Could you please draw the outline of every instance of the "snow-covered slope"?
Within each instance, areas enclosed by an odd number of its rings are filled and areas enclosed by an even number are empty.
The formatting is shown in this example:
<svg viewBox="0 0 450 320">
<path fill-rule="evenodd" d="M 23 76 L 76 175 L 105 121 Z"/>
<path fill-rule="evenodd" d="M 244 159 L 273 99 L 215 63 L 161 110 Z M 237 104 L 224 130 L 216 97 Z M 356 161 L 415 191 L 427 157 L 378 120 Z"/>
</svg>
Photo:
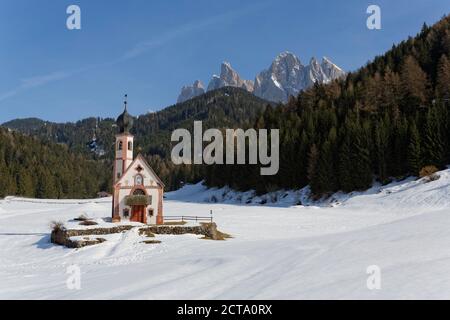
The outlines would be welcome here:
<svg viewBox="0 0 450 320">
<path fill-rule="evenodd" d="M 140 243 L 141 237 L 134 231 L 112 236 L 102 244 L 77 250 L 54 246 L 49 243 L 48 224 L 51 220 L 68 220 L 83 213 L 98 218 L 109 216 L 110 199 L 87 201 L 70 200 L 52 201 L 10 198 L 0 201 L 0 298 L 115 299 L 141 298 L 146 299 L 178 298 L 191 299 L 213 298 L 268 299 L 318 298 L 407 299 L 411 298 L 450 299 L 450 199 L 450 170 L 441 171 L 439 180 L 427 183 L 422 180 L 410 179 L 383 187 L 375 186 L 368 191 L 349 195 L 336 194 L 333 201 L 324 201 L 308 206 L 295 205 L 299 200 L 306 199 L 306 190 L 295 192 L 281 192 L 278 200 L 272 195 L 266 195 L 275 202 L 267 201 L 265 205 L 244 201 L 243 197 L 256 197 L 224 190 L 206 190 L 202 185 L 190 186 L 166 195 L 165 215 L 208 215 L 211 209 L 220 229 L 233 235 L 233 239 L 225 241 L 206 241 L 192 235 L 174 236 L 156 236 L 163 243 L 154 245 Z M 66 268 L 74 264 L 81 268 L 81 290 L 68 290 Z M 377 265 L 381 270 L 381 290 L 367 289 L 367 267 Z M 209 202 L 212 196 L 216 197 L 216 203 Z"/>
</svg>

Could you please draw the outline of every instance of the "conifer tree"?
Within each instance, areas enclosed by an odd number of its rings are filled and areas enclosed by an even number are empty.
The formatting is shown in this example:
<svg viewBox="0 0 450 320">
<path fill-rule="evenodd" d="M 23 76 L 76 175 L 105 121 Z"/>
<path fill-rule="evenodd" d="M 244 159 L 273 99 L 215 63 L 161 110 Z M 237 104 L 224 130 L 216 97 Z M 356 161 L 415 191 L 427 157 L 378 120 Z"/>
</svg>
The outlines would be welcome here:
<svg viewBox="0 0 450 320">
<path fill-rule="evenodd" d="M 437 77 L 436 90 L 437 96 L 441 99 L 445 100 L 450 99 L 450 62 L 446 55 L 442 55 L 439 61 L 437 73 Z"/>
<path fill-rule="evenodd" d="M 307 176 L 310 184 L 315 184 L 316 182 L 319 153 L 316 144 L 313 144 L 308 154 L 308 163 Z"/>
<path fill-rule="evenodd" d="M 337 190 L 336 184 L 333 154 L 333 145 L 334 141 L 328 139 L 322 144 L 319 155 L 320 154 L 316 171 L 315 180 L 311 182 L 311 188 L 313 193 L 317 195 L 321 195 L 335 191 Z"/>
<path fill-rule="evenodd" d="M 352 153 L 351 139 L 350 135 L 345 133 L 344 138 L 339 151 L 339 166 L 338 170 L 339 183 L 340 189 L 345 192 L 349 192 L 354 190 L 354 186 L 352 170 L 353 163 L 352 162 L 351 151 Z"/>
<path fill-rule="evenodd" d="M 353 163 L 352 178 L 355 190 L 362 190 L 366 189 L 371 186 L 372 180 L 371 161 L 369 147 L 367 142 L 368 132 L 361 127 L 356 126 L 354 133 L 355 133 L 354 138 L 352 145 L 352 153 L 351 158 Z"/>
<path fill-rule="evenodd" d="M 422 167 L 422 161 L 421 144 L 419 132 L 416 125 L 414 121 L 412 121 L 409 128 L 409 143 L 407 151 L 407 160 L 409 172 L 410 174 L 417 175 Z"/>
<path fill-rule="evenodd" d="M 29 197 L 35 197 L 35 194 L 33 182 L 32 178 L 28 170 L 22 169 L 20 169 L 17 174 L 16 176 L 17 182 L 16 180 L 17 186 L 17 194 L 22 196 Z"/>
<path fill-rule="evenodd" d="M 445 161 L 445 154 L 443 137 L 442 133 L 441 118 L 437 111 L 437 107 L 431 107 L 426 116 L 424 131 L 424 142 L 423 146 L 424 158 L 424 165 L 433 165 L 437 167 L 442 167 Z"/>
</svg>

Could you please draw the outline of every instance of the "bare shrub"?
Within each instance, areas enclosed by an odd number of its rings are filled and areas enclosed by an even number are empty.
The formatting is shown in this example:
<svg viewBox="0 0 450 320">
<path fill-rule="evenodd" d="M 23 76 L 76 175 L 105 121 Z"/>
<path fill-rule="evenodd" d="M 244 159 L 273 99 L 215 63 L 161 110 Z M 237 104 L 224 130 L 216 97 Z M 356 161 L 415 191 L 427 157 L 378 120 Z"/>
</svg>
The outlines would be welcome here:
<svg viewBox="0 0 450 320">
<path fill-rule="evenodd" d="M 50 229 L 55 232 L 60 231 L 64 229 L 64 223 L 61 221 L 55 221 L 55 220 L 50 222 Z"/>
<path fill-rule="evenodd" d="M 438 170 L 435 166 L 431 165 L 429 165 L 424 167 L 420 170 L 419 175 L 421 178 L 425 178 L 427 183 L 428 182 L 435 181 L 439 179 L 441 177 L 436 173 Z"/>
<path fill-rule="evenodd" d="M 419 175 L 421 178 L 432 175 L 433 174 L 437 172 L 438 170 L 435 166 L 431 165 L 429 165 L 424 167 L 420 170 Z"/>
</svg>

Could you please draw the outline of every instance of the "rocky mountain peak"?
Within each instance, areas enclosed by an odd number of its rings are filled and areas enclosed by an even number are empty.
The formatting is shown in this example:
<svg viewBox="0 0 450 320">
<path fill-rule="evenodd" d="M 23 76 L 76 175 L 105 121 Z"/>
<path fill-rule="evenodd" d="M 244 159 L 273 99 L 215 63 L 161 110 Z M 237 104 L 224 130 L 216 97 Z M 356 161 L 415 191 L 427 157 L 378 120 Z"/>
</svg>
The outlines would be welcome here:
<svg viewBox="0 0 450 320">
<path fill-rule="evenodd" d="M 268 69 L 263 71 L 256 77 L 254 89 L 254 94 L 268 100 L 278 102 L 286 102 L 291 95 L 296 96 L 303 90 L 311 86 L 317 81 L 320 83 L 326 83 L 334 79 L 344 76 L 345 72 L 331 62 L 328 58 L 324 58 L 321 64 L 314 56 L 310 60 L 309 65 L 305 66 L 301 64 L 300 59 L 290 52 L 286 51 L 278 55 L 274 60 Z"/>
<path fill-rule="evenodd" d="M 225 61 L 221 65 L 221 71 L 220 76 L 214 75 L 213 76 L 208 85 L 207 91 L 216 89 L 227 86 L 237 87 L 245 89 L 250 92 L 254 91 L 253 90 L 253 82 L 249 80 L 245 80 L 241 79 L 238 73 L 232 68 L 230 63 Z"/>
<path fill-rule="evenodd" d="M 313 85 L 316 81 L 320 83 L 327 83 L 338 78 L 344 77 L 346 73 L 329 59 L 323 56 L 321 63 L 314 57 L 310 59 L 309 64 L 305 66 L 296 55 L 288 51 L 284 51 L 276 56 L 268 69 L 262 71 L 255 77 L 255 81 L 241 79 L 239 75 L 232 67 L 230 63 L 225 61 L 221 64 L 220 75 L 213 75 L 207 87 L 207 91 L 229 86 L 242 88 L 264 99 L 277 102 L 286 102 L 291 95 L 296 96 L 302 91 Z M 195 83 L 193 86 L 185 87 L 186 95 L 191 98 L 190 94 L 194 92 Z M 195 91 L 200 94 L 204 92 L 204 90 Z"/>
<path fill-rule="evenodd" d="M 180 103 L 202 94 L 206 92 L 205 91 L 203 84 L 200 80 L 196 80 L 192 85 L 184 86 L 182 88 L 180 95 L 178 96 L 177 103 Z"/>
<path fill-rule="evenodd" d="M 344 77 L 346 74 L 343 70 L 326 57 L 323 57 L 322 60 L 321 67 L 324 73 L 327 77 L 329 81 L 335 79 Z"/>
<path fill-rule="evenodd" d="M 301 65 L 300 59 L 294 54 L 288 51 L 284 51 L 286 52 L 283 52 L 278 55 L 277 56 L 273 62 L 274 65 L 282 63 L 288 66 L 292 66 L 293 67 L 297 65 Z"/>
</svg>

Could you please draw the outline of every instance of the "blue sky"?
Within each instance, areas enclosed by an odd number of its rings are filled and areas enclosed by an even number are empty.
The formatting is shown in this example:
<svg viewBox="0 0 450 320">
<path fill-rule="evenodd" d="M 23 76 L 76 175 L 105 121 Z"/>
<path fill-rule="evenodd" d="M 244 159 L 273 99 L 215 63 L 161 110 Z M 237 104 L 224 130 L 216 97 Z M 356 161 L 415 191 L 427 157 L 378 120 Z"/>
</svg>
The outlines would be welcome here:
<svg viewBox="0 0 450 320">
<path fill-rule="evenodd" d="M 355 70 L 375 56 L 388 50 L 392 45 L 418 32 L 424 22 L 431 24 L 450 12 L 450 2 L 446 0 L 423 0 L 369 1 L 355 0 L 339 1 L 249 0 L 245 1 L 181 0 L 162 1 L 144 0 L 85 0 L 81 1 L 49 0 L 0 0 L 0 123 L 14 118 L 37 117 L 52 121 L 73 121 L 90 116 L 114 117 L 121 112 L 124 93 L 128 93 L 131 113 L 136 115 L 160 109 L 174 103 L 182 85 L 191 83 L 198 78 L 206 85 L 213 73 L 219 73 L 221 61 L 229 61 L 244 79 L 253 79 L 256 74 L 267 67 L 278 53 L 287 50 L 293 52 L 306 64 L 313 55 L 319 58 L 325 55 L 347 71 Z M 381 6 L 382 30 L 368 30 L 366 26 L 366 9 L 371 3 Z M 66 9 L 71 3 L 81 7 L 82 30 L 67 30 L 66 25 Z"/>
</svg>

